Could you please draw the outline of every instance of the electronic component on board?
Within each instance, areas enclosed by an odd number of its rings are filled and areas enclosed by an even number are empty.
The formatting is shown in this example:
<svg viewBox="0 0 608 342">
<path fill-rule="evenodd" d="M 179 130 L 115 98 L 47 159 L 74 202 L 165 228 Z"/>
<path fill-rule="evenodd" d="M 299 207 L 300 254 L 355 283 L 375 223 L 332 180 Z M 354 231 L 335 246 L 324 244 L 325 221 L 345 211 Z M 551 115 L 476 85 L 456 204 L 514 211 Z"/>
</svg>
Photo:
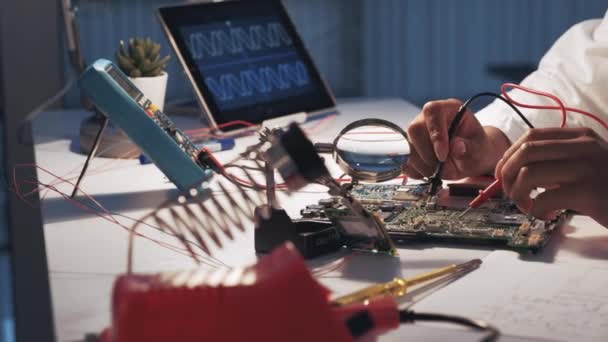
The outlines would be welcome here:
<svg viewBox="0 0 608 342">
<path fill-rule="evenodd" d="M 109 60 L 99 59 L 86 69 L 80 78 L 79 83 L 80 87 L 101 111 L 127 134 L 171 181 L 181 190 L 187 191 L 192 188 L 197 188 L 203 182 L 212 176 L 212 170 L 202 167 L 197 163 L 198 149 L 186 135 L 136 87 L 132 84 L 125 74 Z"/>
<path fill-rule="evenodd" d="M 457 196 L 450 196 L 446 188 L 437 193 L 437 202 L 435 206 L 428 206 L 427 184 L 411 185 L 383 184 L 354 184 L 350 190 L 350 194 L 365 206 L 366 210 L 381 215 L 386 230 L 393 239 L 407 241 L 439 241 L 469 243 L 487 243 L 507 246 L 514 249 L 535 251 L 541 248 L 549 241 L 557 227 L 567 219 L 567 213 L 562 213 L 556 220 L 548 222 L 531 219 L 517 209 L 508 198 L 491 198 L 481 207 L 471 210 L 462 218 L 462 209 L 468 204 L 468 199 Z M 313 212 L 307 212 L 308 219 L 323 219 L 334 222 L 340 222 L 350 215 L 349 210 L 334 199 L 334 203 L 322 210 L 324 217 Z M 328 205 L 331 200 L 325 199 L 320 205 Z"/>
</svg>

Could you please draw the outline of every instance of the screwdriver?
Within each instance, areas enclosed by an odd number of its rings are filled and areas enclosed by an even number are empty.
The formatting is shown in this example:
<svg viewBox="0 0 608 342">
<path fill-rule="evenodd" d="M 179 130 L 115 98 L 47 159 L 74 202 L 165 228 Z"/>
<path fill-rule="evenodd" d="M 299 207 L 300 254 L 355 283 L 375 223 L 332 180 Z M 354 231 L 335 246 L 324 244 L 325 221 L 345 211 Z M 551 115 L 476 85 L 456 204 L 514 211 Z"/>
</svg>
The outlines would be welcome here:
<svg viewBox="0 0 608 342">
<path fill-rule="evenodd" d="M 447 275 L 464 274 L 477 269 L 483 262 L 479 259 L 472 260 L 461 264 L 454 264 L 441 268 L 416 276 L 409 278 L 397 278 L 388 282 L 376 284 L 335 299 L 331 302 L 335 305 L 342 306 L 357 303 L 364 303 L 367 301 L 387 296 L 394 297 L 400 297 L 406 295 L 409 288 L 435 280 Z"/>
<path fill-rule="evenodd" d="M 470 202 L 468 208 L 464 211 L 458 216 L 459 219 L 463 217 L 472 209 L 478 208 L 480 206 L 502 190 L 502 181 L 497 179 L 485 189 L 480 191 L 478 196 Z"/>
</svg>

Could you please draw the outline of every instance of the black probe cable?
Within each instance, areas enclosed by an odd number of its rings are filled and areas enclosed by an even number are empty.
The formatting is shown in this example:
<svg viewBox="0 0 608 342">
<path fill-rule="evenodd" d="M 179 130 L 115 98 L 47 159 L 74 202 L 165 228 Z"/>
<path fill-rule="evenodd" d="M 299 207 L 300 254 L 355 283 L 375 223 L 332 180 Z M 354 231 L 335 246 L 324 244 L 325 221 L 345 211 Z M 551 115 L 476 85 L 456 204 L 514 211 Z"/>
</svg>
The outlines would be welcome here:
<svg viewBox="0 0 608 342">
<path fill-rule="evenodd" d="M 472 319 L 460 316 L 432 313 L 419 313 L 409 310 L 399 310 L 400 323 L 413 323 L 417 321 L 437 322 L 452 323 L 472 328 L 479 331 L 483 331 L 488 334 L 480 340 L 483 342 L 492 342 L 497 340 L 500 334 L 498 329 L 484 321 Z"/>
<path fill-rule="evenodd" d="M 433 313 L 420 313 L 410 310 L 405 309 L 399 311 L 399 322 L 402 324 L 408 324 L 422 321 L 431 322 L 438 322 L 455 324 L 486 333 L 480 342 L 493 342 L 497 340 L 500 335 L 500 331 L 495 327 L 484 321 L 467 318 L 462 316 Z M 346 325 L 352 336 L 356 339 L 366 335 L 369 332 L 378 327 L 378 323 L 374 319 L 368 310 L 360 310 L 345 321 Z"/>
<path fill-rule="evenodd" d="M 448 130 L 448 143 L 451 141 L 469 105 L 478 98 L 485 96 L 493 97 L 502 101 L 508 105 L 525 123 L 532 130 L 534 127 L 526 117 L 521 112 L 517 107 L 501 95 L 490 92 L 483 92 L 475 95 L 466 100 L 460 108 L 451 123 Z M 438 163 L 434 173 L 429 179 L 430 186 L 428 191 L 431 196 L 436 195 L 442 184 L 442 175 L 445 162 L 441 161 Z"/>
</svg>

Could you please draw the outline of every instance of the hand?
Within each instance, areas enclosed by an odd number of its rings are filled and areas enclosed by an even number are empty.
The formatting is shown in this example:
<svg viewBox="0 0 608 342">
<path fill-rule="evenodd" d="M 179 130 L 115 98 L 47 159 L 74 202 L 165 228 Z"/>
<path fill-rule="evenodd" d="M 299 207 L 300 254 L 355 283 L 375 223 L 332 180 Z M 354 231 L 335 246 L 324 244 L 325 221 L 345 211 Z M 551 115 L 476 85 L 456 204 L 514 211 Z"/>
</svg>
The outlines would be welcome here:
<svg viewBox="0 0 608 342">
<path fill-rule="evenodd" d="M 411 152 L 409 159 L 403 169 L 404 173 L 410 177 L 419 179 L 431 176 L 434 172 L 438 161 L 445 161 L 443 179 L 459 179 L 464 177 L 481 175 L 492 171 L 496 163 L 510 144 L 505 135 L 495 127 L 482 127 L 471 111 L 465 113 L 455 134 L 450 143 L 448 136 L 448 128 L 463 102 L 455 99 L 433 101 L 425 104 L 420 114 L 413 120 L 408 129 Z"/>
<path fill-rule="evenodd" d="M 521 210 L 541 219 L 552 219 L 556 210 L 571 209 L 590 216 L 603 225 L 608 227 L 608 182 L 606 178 L 608 171 L 608 144 L 589 128 L 549 128 L 531 130 L 508 149 L 497 165 L 495 171 L 496 178 L 502 180 L 504 192 L 513 199 Z M 544 187 L 546 191 L 538 195 L 534 200 L 530 198 L 531 190 Z"/>
</svg>

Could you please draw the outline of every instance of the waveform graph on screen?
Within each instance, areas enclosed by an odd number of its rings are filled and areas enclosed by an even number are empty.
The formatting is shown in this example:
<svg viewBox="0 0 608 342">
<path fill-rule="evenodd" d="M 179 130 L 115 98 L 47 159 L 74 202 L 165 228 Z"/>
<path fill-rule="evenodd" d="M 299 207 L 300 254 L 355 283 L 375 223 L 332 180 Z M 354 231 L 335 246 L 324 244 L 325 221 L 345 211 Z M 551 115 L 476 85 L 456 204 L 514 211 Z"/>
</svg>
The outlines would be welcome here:
<svg viewBox="0 0 608 342">
<path fill-rule="evenodd" d="M 295 47 L 292 39 L 282 24 L 275 18 L 259 18 L 241 21 L 226 21 L 189 27 L 183 30 L 190 54 L 204 78 L 204 82 L 221 110 L 228 110 L 264 102 L 270 102 L 307 93 L 313 89 L 309 70 Z"/>
<path fill-rule="evenodd" d="M 207 58 L 220 57 L 227 55 L 236 55 L 249 52 L 253 52 L 292 46 L 293 42 L 280 22 L 268 22 L 264 24 L 255 23 L 251 24 L 235 24 L 231 22 L 227 22 L 221 26 L 213 25 L 209 28 L 190 33 L 187 37 L 193 59 L 198 60 Z"/>
<path fill-rule="evenodd" d="M 218 77 L 206 77 L 205 82 L 215 96 L 222 102 L 230 101 L 242 97 L 249 97 L 259 94 L 270 94 L 276 91 L 282 90 L 284 91 L 305 86 L 309 84 L 309 76 L 305 66 L 300 60 L 294 63 L 283 63 L 272 66 L 265 66 L 258 68 L 250 68 L 242 70 L 237 74 L 233 73 L 229 73 L 223 74 Z"/>
</svg>

